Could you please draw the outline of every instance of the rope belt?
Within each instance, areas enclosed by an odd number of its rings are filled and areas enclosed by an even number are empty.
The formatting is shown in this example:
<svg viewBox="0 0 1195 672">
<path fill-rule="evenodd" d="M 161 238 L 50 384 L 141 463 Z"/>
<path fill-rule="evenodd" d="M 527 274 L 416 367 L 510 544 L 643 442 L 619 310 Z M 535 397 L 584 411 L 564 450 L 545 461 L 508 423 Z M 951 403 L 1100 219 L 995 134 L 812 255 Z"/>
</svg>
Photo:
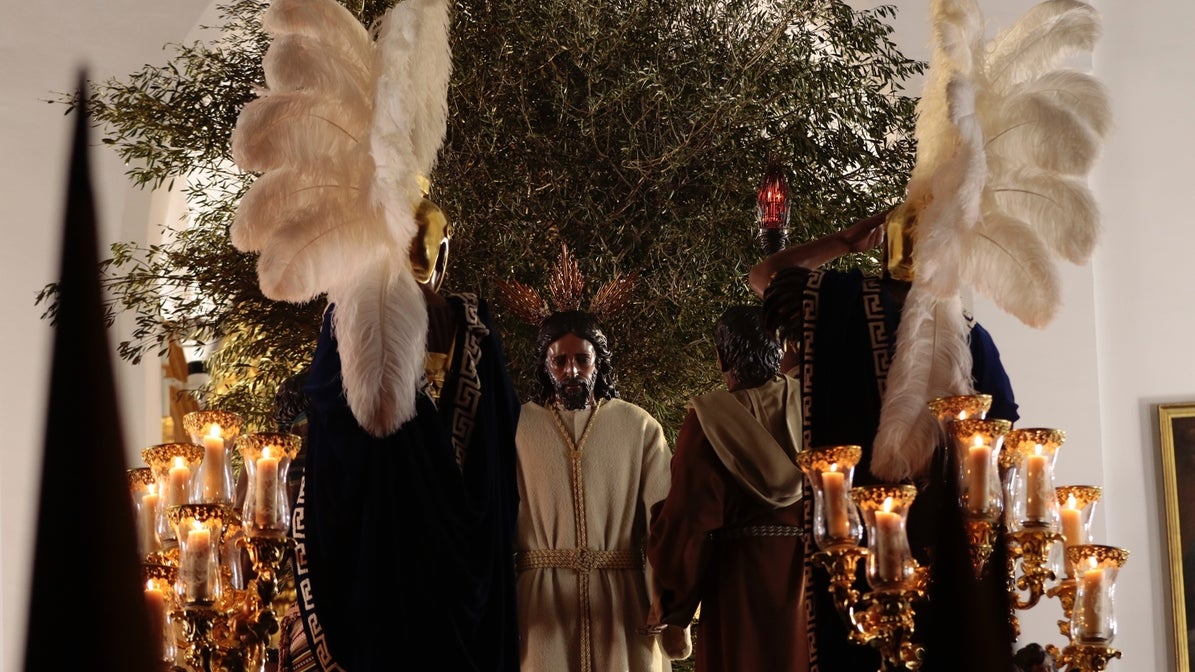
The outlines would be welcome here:
<svg viewBox="0 0 1195 672">
<path fill-rule="evenodd" d="M 804 532 L 801 527 L 782 525 L 756 525 L 721 529 L 710 533 L 711 539 L 720 540 L 738 539 L 749 537 L 804 537 Z"/>
<path fill-rule="evenodd" d="M 551 568 L 571 569 L 586 572 L 596 570 L 642 570 L 644 566 L 643 554 L 637 551 L 625 550 L 563 549 L 527 550 L 516 554 L 516 571 Z"/>
</svg>

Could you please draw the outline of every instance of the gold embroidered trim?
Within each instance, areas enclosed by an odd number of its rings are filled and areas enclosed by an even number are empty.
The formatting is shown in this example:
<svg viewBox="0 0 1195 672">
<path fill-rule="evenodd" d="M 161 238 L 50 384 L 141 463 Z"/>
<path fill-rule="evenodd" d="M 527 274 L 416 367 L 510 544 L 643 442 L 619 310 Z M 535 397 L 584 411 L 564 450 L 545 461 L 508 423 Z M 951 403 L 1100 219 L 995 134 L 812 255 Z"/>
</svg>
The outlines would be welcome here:
<svg viewBox="0 0 1195 672">
<path fill-rule="evenodd" d="M 569 569 L 586 572 L 598 570 L 641 570 L 644 566 L 644 558 L 641 552 L 620 549 L 612 550 L 580 549 L 543 549 L 526 551 L 516 554 L 516 568 L 519 572 L 534 569 L 546 569 L 550 568 Z"/>
<path fill-rule="evenodd" d="M 585 549 L 588 545 L 585 512 L 584 486 L 582 476 L 582 451 L 604 400 L 598 400 L 586 423 L 579 440 L 574 441 L 572 433 L 565 426 L 557 406 L 551 409 L 554 422 L 566 445 L 569 449 L 571 464 L 570 480 L 573 494 L 576 548 Z M 589 571 L 579 573 L 580 614 L 581 618 L 581 672 L 592 672 L 591 625 L 589 585 Z"/>
</svg>

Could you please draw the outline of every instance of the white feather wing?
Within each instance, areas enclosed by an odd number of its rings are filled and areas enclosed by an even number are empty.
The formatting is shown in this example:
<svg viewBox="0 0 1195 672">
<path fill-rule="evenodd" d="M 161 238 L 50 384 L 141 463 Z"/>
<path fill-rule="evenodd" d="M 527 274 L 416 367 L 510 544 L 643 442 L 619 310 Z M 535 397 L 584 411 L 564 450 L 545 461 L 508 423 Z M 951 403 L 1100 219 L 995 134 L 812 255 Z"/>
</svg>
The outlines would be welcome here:
<svg viewBox="0 0 1195 672">
<path fill-rule="evenodd" d="M 922 289 L 939 298 L 950 298 L 960 291 L 960 273 L 961 249 L 978 219 L 981 196 L 987 174 L 982 132 L 974 109 L 975 98 L 974 89 L 966 78 L 959 76 L 947 85 L 948 114 L 957 139 L 952 156 L 934 172 L 930 183 L 928 203 L 918 216 L 917 263 L 917 281 Z"/>
<path fill-rule="evenodd" d="M 1006 90 L 1018 83 L 1056 69 L 1069 57 L 1092 50 L 1102 31 L 1098 13 L 1091 5 L 1080 0 L 1047 0 L 1032 7 L 1012 26 L 998 34 L 989 45 L 984 69 L 986 77 L 995 90 Z"/>
<path fill-rule="evenodd" d="M 931 5 L 931 25 L 933 29 L 933 67 L 927 72 L 922 94 L 918 102 L 915 134 L 918 139 L 915 164 L 908 184 L 908 201 L 918 201 L 928 198 L 929 183 L 942 164 L 951 158 L 958 139 L 957 130 L 951 122 L 947 89 L 949 83 L 963 77 L 970 77 L 974 67 L 975 52 L 982 47 L 983 23 L 982 16 L 974 0 L 932 0 Z"/>
<path fill-rule="evenodd" d="M 443 0 L 405 0 L 388 11 L 378 37 L 379 53 L 376 111 L 371 132 L 371 150 L 376 170 L 372 194 L 372 201 L 387 213 L 391 237 L 405 248 L 416 232 L 411 206 L 420 199 L 422 194 L 417 176 L 428 174 L 432 169 L 446 130 L 446 97 L 451 65 L 447 34 L 448 22 L 448 4 Z"/>
<path fill-rule="evenodd" d="M 1065 60 L 1090 50 L 1100 34 L 1099 16 L 1089 4 L 1075 0 L 1045 0 L 982 48 L 972 46 L 980 39 L 982 20 L 974 3 L 963 0 L 933 0 L 931 7 L 935 44 L 917 123 L 918 153 L 905 201 L 917 206 L 916 277 L 904 309 L 875 444 L 872 469 L 878 477 L 895 480 L 917 474 L 927 464 L 938 437 L 925 403 L 937 395 L 962 393 L 970 388 L 970 359 L 958 290 L 969 285 L 1030 326 L 1044 327 L 1055 315 L 1061 302 L 1056 260 L 1085 261 L 1099 237 L 1098 211 L 1085 182 L 1112 122 L 1105 90 L 1092 76 L 1059 67 Z"/>
<path fill-rule="evenodd" d="M 1028 163 L 1056 172 L 1073 175 L 1085 175 L 1089 173 L 1100 153 L 1102 142 L 1100 135 L 1071 107 L 1060 103 L 1051 96 L 1033 92 L 1028 92 L 995 103 L 985 111 L 983 118 L 988 153 L 1001 158 L 1009 164 Z"/>
<path fill-rule="evenodd" d="M 1055 259 L 1041 237 L 1025 223 L 997 212 L 985 212 L 982 225 L 968 242 L 962 264 L 964 280 L 1006 312 L 1016 317 L 1029 326 L 1042 329 L 1055 317 L 1061 301 L 1061 293 Z"/>
<path fill-rule="evenodd" d="M 1053 254 L 1078 265 L 1088 261 L 1100 237 L 1099 213 L 1095 198 L 1085 179 L 1069 175 L 1064 175 L 1025 165 L 1019 169 L 993 171 L 996 176 L 987 188 L 992 197 L 994 209 L 1005 215 L 1024 222 L 1040 222 L 1038 233 Z"/>
<path fill-rule="evenodd" d="M 413 415 L 415 394 L 422 374 L 427 322 L 421 289 L 411 274 L 406 256 L 416 229 L 413 211 L 421 195 L 417 176 L 430 172 L 446 129 L 446 97 L 451 60 L 448 40 L 449 4 L 443 0 L 404 0 L 383 16 L 377 44 L 352 14 L 334 0 L 274 0 L 263 19 L 263 27 L 275 38 L 264 60 L 267 88 L 242 110 L 232 137 L 233 159 L 245 170 L 263 173 L 242 199 L 230 234 L 235 247 L 259 253 L 258 280 L 268 298 L 305 302 L 325 292 L 336 308 L 334 322 L 342 362 L 344 388 L 352 412 L 364 429 L 379 436 L 392 432 Z"/>
<path fill-rule="evenodd" d="M 290 166 L 309 166 L 333 158 L 348 155 L 361 143 L 369 128 L 368 116 L 362 117 L 362 109 L 348 106 L 342 102 L 309 91 L 291 91 L 275 94 L 269 94 L 251 101 L 243 107 L 231 137 L 231 145 L 234 161 L 244 170 L 262 172 Z"/>
<path fill-rule="evenodd" d="M 293 210 L 285 214 L 290 217 L 260 254 L 258 261 L 259 283 L 264 294 L 270 299 L 299 302 L 309 301 L 352 278 L 363 260 L 378 252 L 379 241 L 384 240 L 385 223 L 376 211 L 339 209 L 334 202 L 321 202 L 305 210 Z M 393 251 L 389 256 L 393 264 Z"/>
<path fill-rule="evenodd" d="M 972 391 L 970 379 L 971 358 L 964 315 L 959 297 L 942 299 L 931 296 L 914 285 L 907 296 L 896 338 L 896 351 L 888 378 L 880 424 L 873 445 L 871 472 L 880 479 L 896 482 L 922 474 L 927 470 L 940 437 L 939 424 L 926 405 L 934 397 L 966 394 Z"/>
<path fill-rule="evenodd" d="M 339 101 L 346 105 L 370 110 L 373 91 L 371 63 L 360 59 L 369 54 L 356 54 L 337 49 L 329 49 L 325 43 L 312 36 L 294 34 L 277 36 L 272 43 L 262 60 L 268 90 L 275 93 L 299 90 L 316 91 L 331 100 Z"/>
<path fill-rule="evenodd" d="M 408 264 L 395 264 L 392 257 L 380 250 L 371 258 L 357 261 L 358 275 L 348 286 L 329 290 L 329 300 L 335 303 L 333 321 L 342 367 L 343 384 L 349 405 L 361 427 L 374 436 L 382 437 L 397 431 L 401 425 L 414 416 L 418 374 L 422 375 L 428 320 L 421 289 L 412 277 Z"/>
<path fill-rule="evenodd" d="M 372 48 L 372 42 L 366 29 L 352 13 L 340 3 L 326 0 L 273 0 L 263 17 L 263 29 L 270 35 L 302 35 L 316 39 L 332 50 L 354 53 L 363 65 L 367 65 Z"/>
</svg>

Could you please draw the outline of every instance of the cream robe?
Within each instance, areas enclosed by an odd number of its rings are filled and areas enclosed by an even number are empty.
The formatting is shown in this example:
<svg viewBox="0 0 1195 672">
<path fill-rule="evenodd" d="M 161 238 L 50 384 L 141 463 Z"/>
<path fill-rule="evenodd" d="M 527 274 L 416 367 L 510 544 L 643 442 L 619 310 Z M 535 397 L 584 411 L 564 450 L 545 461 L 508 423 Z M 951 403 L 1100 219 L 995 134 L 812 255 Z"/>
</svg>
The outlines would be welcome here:
<svg viewBox="0 0 1195 672">
<path fill-rule="evenodd" d="M 580 453 L 587 548 L 599 550 L 631 550 L 638 559 L 644 545 L 651 506 L 665 497 L 669 488 L 671 455 L 659 423 L 643 409 L 618 399 L 604 400 Z M 522 408 L 517 434 L 519 506 L 517 540 L 517 551 L 578 548 L 570 450 L 553 418 L 553 410 L 528 402 Z M 643 570 L 599 569 L 589 571 L 590 635 L 593 672 L 655 672 L 672 669 L 656 638 L 636 632 L 646 624 L 650 604 L 645 562 Z M 574 672 L 582 670 L 581 595 L 578 569 L 542 568 L 520 571 L 517 584 L 521 661 L 522 672 Z M 561 411 L 562 426 L 579 442 L 592 410 Z"/>
</svg>

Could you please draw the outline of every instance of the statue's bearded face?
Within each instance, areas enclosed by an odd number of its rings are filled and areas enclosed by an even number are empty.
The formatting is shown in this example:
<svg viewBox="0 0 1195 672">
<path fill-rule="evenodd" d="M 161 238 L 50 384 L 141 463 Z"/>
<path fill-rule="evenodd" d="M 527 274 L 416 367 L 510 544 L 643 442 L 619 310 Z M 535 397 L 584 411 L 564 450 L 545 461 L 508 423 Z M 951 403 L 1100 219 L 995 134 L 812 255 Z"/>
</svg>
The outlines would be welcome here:
<svg viewBox="0 0 1195 672">
<path fill-rule="evenodd" d="M 593 404 L 593 391 L 597 371 L 595 350 L 592 343 L 573 334 L 569 333 L 551 343 L 547 349 L 545 366 L 553 382 L 556 392 L 557 401 L 567 409 L 578 410 L 586 408 Z"/>
</svg>

